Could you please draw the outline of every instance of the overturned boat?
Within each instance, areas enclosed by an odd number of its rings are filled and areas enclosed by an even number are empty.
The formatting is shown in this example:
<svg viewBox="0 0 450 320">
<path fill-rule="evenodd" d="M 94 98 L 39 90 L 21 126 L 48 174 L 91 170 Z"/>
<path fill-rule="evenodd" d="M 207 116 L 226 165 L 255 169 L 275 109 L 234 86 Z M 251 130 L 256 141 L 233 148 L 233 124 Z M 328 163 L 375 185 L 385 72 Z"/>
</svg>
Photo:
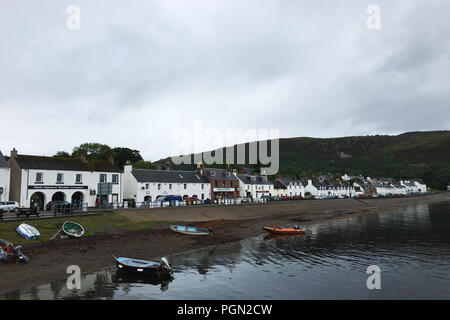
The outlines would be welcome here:
<svg viewBox="0 0 450 320">
<path fill-rule="evenodd" d="M 22 247 L 23 246 L 19 245 L 14 246 L 12 243 L 8 243 L 8 242 L 2 239 L 0 239 L 0 260 L 1 262 L 12 263 L 27 263 L 31 260 L 30 259 L 22 253 Z"/>
<path fill-rule="evenodd" d="M 169 264 L 166 258 L 162 257 L 160 261 L 147 260 L 134 258 L 113 256 L 117 264 L 117 268 L 123 271 L 136 274 L 143 274 L 155 276 L 165 276 L 173 274 L 173 268 Z"/>
<path fill-rule="evenodd" d="M 40 234 L 38 230 L 34 227 L 30 225 L 23 223 L 16 228 L 16 229 L 19 234 L 23 237 L 28 240 L 33 239 L 39 238 L 40 236 Z"/>
<path fill-rule="evenodd" d="M 193 235 L 209 235 L 210 233 L 214 233 L 214 231 L 210 228 L 200 228 L 185 226 L 177 226 L 173 225 L 169 227 L 172 231 L 184 234 Z"/>
</svg>

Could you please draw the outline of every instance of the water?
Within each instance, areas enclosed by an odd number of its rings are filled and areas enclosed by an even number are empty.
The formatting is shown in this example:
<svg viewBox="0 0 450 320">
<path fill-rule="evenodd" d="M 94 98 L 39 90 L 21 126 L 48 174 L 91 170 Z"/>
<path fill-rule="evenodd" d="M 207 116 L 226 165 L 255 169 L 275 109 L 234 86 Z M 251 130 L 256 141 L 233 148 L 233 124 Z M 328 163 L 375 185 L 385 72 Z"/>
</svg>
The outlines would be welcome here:
<svg viewBox="0 0 450 320">
<path fill-rule="evenodd" d="M 161 282 L 154 279 L 130 277 L 118 274 L 115 266 L 82 276 L 82 290 L 67 290 L 65 280 L 3 295 L 3 299 L 214 299 L 433 299 L 450 299 L 450 201 L 430 205 L 421 204 L 373 214 L 317 223 L 308 227 L 307 233 L 301 237 L 267 238 L 262 235 L 231 244 L 225 244 L 186 253 L 168 256 L 169 261 L 176 269 L 174 279 Z M 369 265 L 378 265 L 381 270 L 381 290 L 368 290 L 366 284 L 369 274 L 365 273 Z"/>
</svg>

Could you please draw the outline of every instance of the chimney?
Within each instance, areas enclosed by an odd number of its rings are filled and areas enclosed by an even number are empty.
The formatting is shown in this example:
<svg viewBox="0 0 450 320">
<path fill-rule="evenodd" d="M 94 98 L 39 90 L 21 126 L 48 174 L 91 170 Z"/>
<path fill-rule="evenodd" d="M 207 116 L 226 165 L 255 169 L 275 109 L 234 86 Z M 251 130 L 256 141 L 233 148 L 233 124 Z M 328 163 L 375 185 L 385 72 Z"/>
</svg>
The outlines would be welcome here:
<svg viewBox="0 0 450 320">
<path fill-rule="evenodd" d="M 115 165 L 112 153 L 111 155 L 109 155 L 107 160 L 110 164 L 114 166 Z"/>
<path fill-rule="evenodd" d="M 14 147 L 13 150 L 12 149 L 10 155 L 12 159 L 13 156 L 14 158 L 17 157 L 18 153 L 16 149 Z"/>
<path fill-rule="evenodd" d="M 127 160 L 126 163 L 126 165 L 131 165 L 131 161 L 129 160 Z"/>
<path fill-rule="evenodd" d="M 170 161 L 166 161 L 165 166 L 165 170 L 170 170 Z"/>
<path fill-rule="evenodd" d="M 86 153 L 82 153 L 84 154 L 81 154 L 79 158 L 85 163 L 89 163 L 87 159 L 87 157 Z"/>
</svg>

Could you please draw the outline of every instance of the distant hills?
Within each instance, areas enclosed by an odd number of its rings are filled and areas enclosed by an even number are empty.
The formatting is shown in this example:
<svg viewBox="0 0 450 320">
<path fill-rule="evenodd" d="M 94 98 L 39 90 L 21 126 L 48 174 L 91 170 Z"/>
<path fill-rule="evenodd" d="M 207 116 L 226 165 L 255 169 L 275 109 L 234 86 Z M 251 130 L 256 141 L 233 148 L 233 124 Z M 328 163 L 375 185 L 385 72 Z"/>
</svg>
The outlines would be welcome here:
<svg viewBox="0 0 450 320">
<path fill-rule="evenodd" d="M 301 176 L 305 175 L 312 176 L 329 173 L 339 175 L 346 173 L 350 175 L 361 175 L 373 177 L 412 178 L 420 178 L 430 186 L 437 189 L 445 189 L 450 180 L 450 131 L 427 131 L 425 132 L 410 132 L 394 136 L 384 135 L 343 137 L 339 138 L 313 138 L 305 137 L 280 139 L 280 175 L 291 176 Z M 196 165 L 173 166 L 180 169 L 193 169 Z M 156 163 L 165 163 L 169 158 L 157 161 Z M 215 167 L 222 167 L 225 165 L 215 165 Z M 254 169 L 259 169 L 254 164 Z"/>
</svg>

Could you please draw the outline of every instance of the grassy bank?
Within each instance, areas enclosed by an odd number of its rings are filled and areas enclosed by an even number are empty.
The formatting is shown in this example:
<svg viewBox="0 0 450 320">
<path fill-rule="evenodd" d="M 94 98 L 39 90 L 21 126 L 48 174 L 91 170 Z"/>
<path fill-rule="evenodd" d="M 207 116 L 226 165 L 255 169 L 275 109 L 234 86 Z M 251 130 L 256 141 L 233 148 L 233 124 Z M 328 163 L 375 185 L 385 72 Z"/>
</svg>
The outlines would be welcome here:
<svg viewBox="0 0 450 320">
<path fill-rule="evenodd" d="M 0 223 L 0 238 L 15 243 L 22 243 L 26 241 L 26 243 L 37 243 L 48 242 L 61 228 L 64 222 L 68 220 L 76 222 L 82 225 L 85 229 L 85 233 L 84 237 L 88 237 L 95 234 L 115 234 L 122 231 L 136 230 L 140 230 L 148 228 L 157 224 L 170 224 L 172 221 L 156 221 L 152 220 L 140 221 L 133 221 L 124 216 L 113 213 L 105 213 L 107 214 L 93 216 L 69 217 L 55 218 L 36 220 L 5 222 Z M 26 240 L 19 235 L 15 228 L 22 223 L 26 223 L 38 229 L 41 234 L 41 238 L 34 240 Z"/>
</svg>

